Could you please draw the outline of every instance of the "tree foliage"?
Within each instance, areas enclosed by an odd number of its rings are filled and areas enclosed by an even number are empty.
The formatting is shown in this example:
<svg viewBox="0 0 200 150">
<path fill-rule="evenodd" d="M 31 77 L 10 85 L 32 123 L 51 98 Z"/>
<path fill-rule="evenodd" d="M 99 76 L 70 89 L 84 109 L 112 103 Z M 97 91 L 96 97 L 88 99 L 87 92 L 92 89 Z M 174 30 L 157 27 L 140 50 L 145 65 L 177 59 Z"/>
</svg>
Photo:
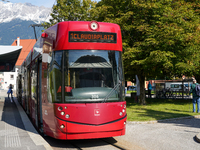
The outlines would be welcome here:
<svg viewBox="0 0 200 150">
<path fill-rule="evenodd" d="M 47 25 L 47 28 L 59 22 L 66 21 L 85 21 L 89 20 L 91 15 L 90 12 L 92 8 L 96 5 L 96 2 L 94 2 L 91 0 L 57 0 L 57 4 L 53 6 L 53 9 L 51 15 L 52 19 L 50 19 L 50 22 L 46 22 L 45 25 Z"/>
<path fill-rule="evenodd" d="M 193 0 L 188 1 L 180 0 L 108 0 L 101 0 L 92 11 L 93 11 L 93 19 L 100 21 L 117 23 L 121 26 L 123 38 L 123 43 L 124 55 L 123 55 L 126 79 L 133 79 L 135 75 L 138 75 L 141 85 L 140 91 L 141 95 L 140 97 L 141 103 L 145 104 L 144 84 L 145 78 L 163 78 L 167 76 L 170 77 L 195 74 L 195 72 L 199 72 L 199 61 L 200 59 L 198 53 L 199 52 L 200 26 L 199 14 L 200 2 Z"/>
</svg>

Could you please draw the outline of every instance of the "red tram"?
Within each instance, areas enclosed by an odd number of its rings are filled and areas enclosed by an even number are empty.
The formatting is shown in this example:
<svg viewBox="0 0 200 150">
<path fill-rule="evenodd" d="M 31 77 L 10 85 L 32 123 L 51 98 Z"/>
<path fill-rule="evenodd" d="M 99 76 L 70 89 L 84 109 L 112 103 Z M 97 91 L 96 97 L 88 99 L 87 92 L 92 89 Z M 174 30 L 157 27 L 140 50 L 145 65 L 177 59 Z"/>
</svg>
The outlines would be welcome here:
<svg viewBox="0 0 200 150">
<path fill-rule="evenodd" d="M 80 139 L 103 138 L 107 137 L 120 136 L 125 134 L 126 118 L 127 118 L 126 109 L 126 104 L 124 94 L 124 81 L 122 61 L 122 41 L 120 28 L 117 24 L 99 22 L 75 21 L 69 21 L 65 22 L 61 22 L 45 30 L 34 46 L 21 66 L 20 73 L 18 80 L 18 94 L 19 101 L 31 119 L 36 128 L 47 135 L 59 139 Z"/>
</svg>

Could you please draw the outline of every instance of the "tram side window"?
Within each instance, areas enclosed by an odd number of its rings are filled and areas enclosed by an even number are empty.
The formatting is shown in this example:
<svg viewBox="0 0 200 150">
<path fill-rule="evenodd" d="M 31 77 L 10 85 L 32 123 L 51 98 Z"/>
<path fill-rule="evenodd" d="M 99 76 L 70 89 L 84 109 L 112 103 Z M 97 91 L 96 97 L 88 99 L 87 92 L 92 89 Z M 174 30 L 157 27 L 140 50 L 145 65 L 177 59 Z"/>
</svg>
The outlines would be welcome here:
<svg viewBox="0 0 200 150">
<path fill-rule="evenodd" d="M 36 72 L 37 68 L 36 70 L 36 65 L 34 65 L 32 66 L 31 77 L 31 95 L 33 100 L 36 100 L 36 94 L 37 80 L 37 70 Z"/>
<path fill-rule="evenodd" d="M 49 64 L 51 64 L 49 68 L 49 93 L 51 97 L 53 103 L 54 102 L 62 102 L 61 86 L 62 84 L 62 72 L 61 68 L 62 68 L 61 64 L 62 60 L 62 51 L 58 51 L 60 52 L 54 52 L 56 53 L 52 54 L 52 61 L 54 61 Z"/>
</svg>

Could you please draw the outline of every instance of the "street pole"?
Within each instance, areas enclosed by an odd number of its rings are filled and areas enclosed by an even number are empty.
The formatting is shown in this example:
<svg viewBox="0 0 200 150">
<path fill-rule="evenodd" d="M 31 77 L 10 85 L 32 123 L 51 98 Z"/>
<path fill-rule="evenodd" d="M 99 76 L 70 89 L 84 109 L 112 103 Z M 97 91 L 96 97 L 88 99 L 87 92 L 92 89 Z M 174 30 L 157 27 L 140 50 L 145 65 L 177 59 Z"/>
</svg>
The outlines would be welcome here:
<svg viewBox="0 0 200 150">
<path fill-rule="evenodd" d="M 37 41 L 37 37 L 35 27 L 44 27 L 46 25 L 38 24 L 32 24 L 28 27 L 32 26 L 30 27 L 33 27 L 34 31 L 34 33 L 36 41 Z"/>
</svg>

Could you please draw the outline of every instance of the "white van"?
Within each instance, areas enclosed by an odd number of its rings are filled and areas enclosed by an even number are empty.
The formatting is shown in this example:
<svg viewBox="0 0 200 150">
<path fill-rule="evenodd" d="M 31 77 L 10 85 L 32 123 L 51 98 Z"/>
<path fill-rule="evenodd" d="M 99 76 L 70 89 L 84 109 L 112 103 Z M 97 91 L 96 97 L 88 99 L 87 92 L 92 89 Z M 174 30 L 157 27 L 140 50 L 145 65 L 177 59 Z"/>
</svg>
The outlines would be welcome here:
<svg viewBox="0 0 200 150">
<path fill-rule="evenodd" d="M 171 83 L 173 82 L 169 83 L 171 82 L 165 84 L 167 85 L 165 85 L 166 89 L 170 89 L 169 88 L 172 90 L 176 90 L 175 91 L 183 89 L 182 88 L 182 83 L 181 82 L 177 83 Z M 184 90 L 188 90 L 189 88 L 190 85 L 191 87 L 191 84 L 193 83 L 189 82 L 189 85 L 188 87 L 188 83 L 184 83 Z"/>
</svg>

